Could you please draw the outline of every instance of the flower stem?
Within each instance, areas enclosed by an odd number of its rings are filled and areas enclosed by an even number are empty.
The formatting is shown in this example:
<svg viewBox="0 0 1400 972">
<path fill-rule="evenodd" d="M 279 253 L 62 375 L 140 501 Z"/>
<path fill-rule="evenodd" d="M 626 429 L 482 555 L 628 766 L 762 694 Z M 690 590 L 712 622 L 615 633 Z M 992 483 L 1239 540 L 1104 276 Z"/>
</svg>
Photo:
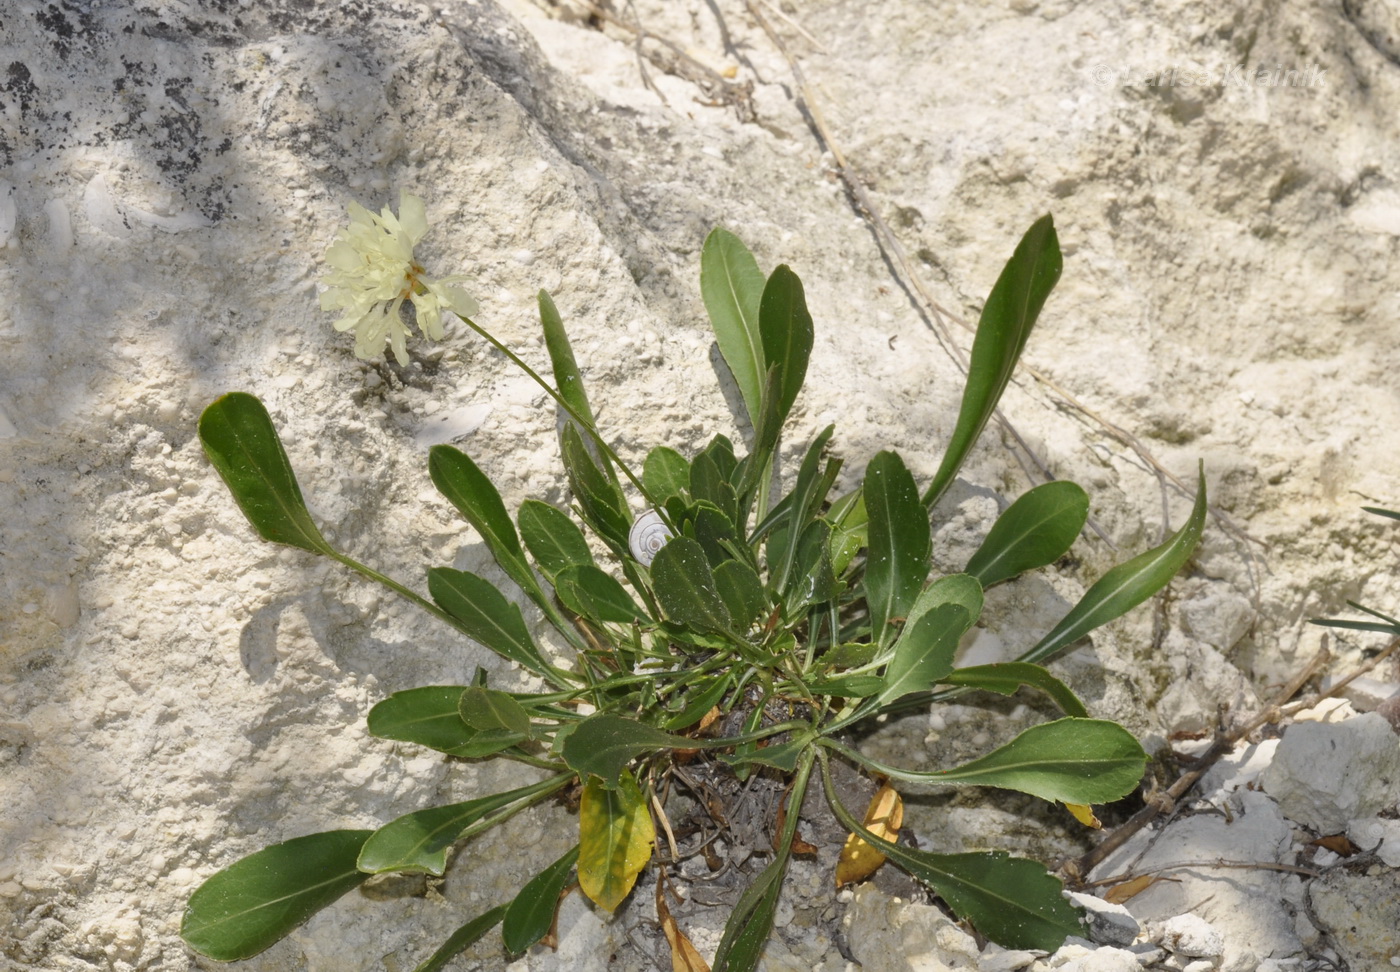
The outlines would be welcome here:
<svg viewBox="0 0 1400 972">
<path fill-rule="evenodd" d="M 547 382 L 519 356 L 488 331 L 467 317 L 457 314 L 459 319 L 504 355 L 545 391 L 588 435 L 603 454 L 620 469 L 649 505 L 665 519 L 665 513 L 661 505 L 649 492 L 630 468 L 605 441 L 592 422 L 573 407 Z"/>
</svg>

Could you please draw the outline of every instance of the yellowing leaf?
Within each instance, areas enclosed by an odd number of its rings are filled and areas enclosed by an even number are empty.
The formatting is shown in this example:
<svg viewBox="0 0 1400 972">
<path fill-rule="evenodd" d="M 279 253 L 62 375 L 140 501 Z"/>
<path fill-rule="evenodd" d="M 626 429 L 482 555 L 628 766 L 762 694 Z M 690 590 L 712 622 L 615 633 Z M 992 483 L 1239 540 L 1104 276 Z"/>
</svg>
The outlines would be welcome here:
<svg viewBox="0 0 1400 972">
<path fill-rule="evenodd" d="M 885 855 L 856 835 L 851 833 L 847 838 L 836 867 L 835 880 L 838 888 L 864 879 L 874 873 L 885 861 Z M 902 800 L 895 789 L 885 782 L 878 790 L 872 800 L 864 820 L 864 826 L 877 837 L 893 842 L 897 841 L 903 815 Z"/>
<path fill-rule="evenodd" d="M 1066 809 L 1082 824 L 1093 829 L 1102 829 L 1102 824 L 1098 819 L 1089 805 L 1065 803 Z"/>
<path fill-rule="evenodd" d="M 608 790 L 597 777 L 590 777 L 584 788 L 580 804 L 580 854 L 577 866 L 580 886 L 586 895 L 607 912 L 612 912 L 626 897 L 652 856 L 655 834 L 646 799 L 629 771 L 623 771 L 616 789 Z"/>
<path fill-rule="evenodd" d="M 681 930 L 667 907 L 663 890 L 664 880 L 657 880 L 656 903 L 657 915 L 671 950 L 672 972 L 712 972 L 709 965 L 688 938 Z"/>
</svg>

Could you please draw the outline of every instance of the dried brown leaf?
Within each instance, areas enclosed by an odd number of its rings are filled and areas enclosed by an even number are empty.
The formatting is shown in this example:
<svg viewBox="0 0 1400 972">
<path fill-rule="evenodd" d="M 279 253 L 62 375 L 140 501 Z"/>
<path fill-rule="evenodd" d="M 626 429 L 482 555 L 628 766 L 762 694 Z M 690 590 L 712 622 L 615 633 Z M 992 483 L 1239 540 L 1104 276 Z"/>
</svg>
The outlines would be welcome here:
<svg viewBox="0 0 1400 972">
<path fill-rule="evenodd" d="M 659 921 L 671 951 L 672 972 L 711 972 L 709 965 L 681 930 L 671 914 L 666 903 L 663 889 L 664 878 L 657 881 L 656 896 L 656 908 Z"/>
<path fill-rule="evenodd" d="M 885 855 L 856 835 L 851 833 L 847 838 L 836 867 L 835 880 L 837 888 L 868 878 L 885 862 Z M 870 803 L 863 825 L 876 836 L 892 842 L 897 841 L 903 817 L 903 803 L 897 791 L 886 782 L 878 790 Z"/>
<path fill-rule="evenodd" d="M 1159 881 L 1171 879 L 1153 875 L 1141 875 L 1111 887 L 1103 896 L 1106 901 L 1116 904 L 1122 904 Z"/>
</svg>

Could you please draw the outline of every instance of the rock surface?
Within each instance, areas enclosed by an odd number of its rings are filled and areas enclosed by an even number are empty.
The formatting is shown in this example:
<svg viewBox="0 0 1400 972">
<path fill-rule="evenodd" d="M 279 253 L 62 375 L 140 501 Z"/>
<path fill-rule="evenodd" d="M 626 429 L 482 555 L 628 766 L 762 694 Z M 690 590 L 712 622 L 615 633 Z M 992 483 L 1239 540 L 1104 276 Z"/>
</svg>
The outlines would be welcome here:
<svg viewBox="0 0 1400 972">
<path fill-rule="evenodd" d="M 1290 727 L 1278 747 L 1273 760 L 1260 778 L 1263 786 L 1289 818 L 1322 834 L 1341 833 L 1352 819 L 1371 816 L 1400 802 L 1400 739 L 1383 717 L 1372 712 L 1335 724 L 1301 722 Z"/>
<path fill-rule="evenodd" d="M 422 252 L 438 272 L 465 272 L 489 327 L 541 364 L 533 295 L 548 287 L 562 309 L 604 425 L 629 460 L 660 441 L 686 452 L 718 430 L 742 440 L 733 385 L 717 377 L 696 283 L 700 242 L 715 224 L 736 230 L 767 267 L 788 262 L 805 280 L 819 338 L 786 442 L 788 457 L 830 421 L 853 477 L 879 448 L 897 448 L 922 480 L 934 470 L 957 408 L 958 369 L 837 180 L 832 152 L 812 135 L 786 61 L 740 3 L 640 0 L 625 9 L 706 67 L 594 21 L 577 2 L 222 0 L 205 4 L 6 0 L 0 27 L 0 479 L 0 956 L 19 970 L 203 968 L 176 937 L 184 900 L 203 878 L 263 844 L 330 827 L 371 827 L 427 803 L 466 799 L 510 779 L 508 767 L 455 765 L 366 736 L 364 714 L 392 690 L 469 680 L 479 665 L 504 687 L 518 677 L 503 663 L 329 564 L 257 543 L 201 454 L 194 427 L 203 405 L 230 388 L 257 392 L 270 406 L 319 523 L 352 554 L 415 584 L 425 562 L 488 571 L 486 549 L 430 487 L 422 457 L 431 443 L 457 441 L 501 484 L 509 508 L 529 495 L 563 503 L 552 410 L 502 359 L 462 332 L 402 368 L 360 364 L 315 304 L 320 259 L 353 198 L 377 209 L 406 188 L 426 196 L 434 226 Z M 1185 483 L 1204 458 L 1212 500 L 1248 538 L 1216 522 L 1161 610 L 1142 609 L 1057 664 L 1096 716 L 1121 719 L 1154 747 L 1175 731 L 1211 728 L 1220 705 L 1248 710 L 1318 646 L 1306 618 L 1343 612 L 1348 598 L 1391 611 L 1400 601 L 1394 531 L 1355 508 L 1399 503 L 1400 144 L 1392 136 L 1400 95 L 1394 12 L 1385 3 L 1081 4 L 1050 0 L 955 6 L 825 0 L 784 8 L 816 42 L 773 14 L 839 144 L 927 288 L 952 313 L 972 321 L 1012 244 L 1036 216 L 1055 212 L 1067 268 L 1003 411 L 1054 474 L 1086 485 L 1103 535 L 1077 544 L 1073 561 L 990 593 L 981 649 L 1007 657 L 1035 642 L 1107 567 L 1154 544 L 1187 507 L 1146 465 L 1146 454 Z M 245 967 L 251 971 L 401 969 L 568 847 L 570 817 L 541 807 L 514 821 L 509 845 L 490 835 L 427 898 L 351 895 Z M 1319 956 L 1327 946 L 1295 923 L 1302 885 L 1273 873 L 1198 871 L 1130 902 L 1139 919 L 1170 919 L 1194 907 L 1225 935 L 1224 969 Z M 910 806 L 910 827 L 938 849 L 997 847 L 1054 858 L 1086 846 L 1055 811 L 997 797 Z M 992 433 L 978 449 L 940 511 L 938 566 L 957 570 L 1006 498 L 1030 485 L 1011 438 Z M 1286 824 L 1266 795 L 1238 790 L 1232 817 L 1186 816 L 1163 831 L 1159 862 L 1290 853 Z M 1042 715 L 1023 705 L 1006 720 L 968 711 L 892 722 L 871 744 L 914 765 L 971 755 Z M 640 905 L 609 926 L 576 900 L 564 908 L 560 952 L 521 959 L 530 968 L 651 968 Z M 802 929 L 770 950 L 771 967 L 840 968 L 845 960 Z M 1124 956 L 1073 945 L 1056 967 L 1110 968 Z M 483 941 L 458 967 L 502 969 L 500 945 Z M 1343 664 L 1377 638 L 1337 633 Z M 1227 927 L 1223 912 L 1248 907 L 1256 932 Z M 962 962 L 959 938 L 931 959 Z"/>
</svg>

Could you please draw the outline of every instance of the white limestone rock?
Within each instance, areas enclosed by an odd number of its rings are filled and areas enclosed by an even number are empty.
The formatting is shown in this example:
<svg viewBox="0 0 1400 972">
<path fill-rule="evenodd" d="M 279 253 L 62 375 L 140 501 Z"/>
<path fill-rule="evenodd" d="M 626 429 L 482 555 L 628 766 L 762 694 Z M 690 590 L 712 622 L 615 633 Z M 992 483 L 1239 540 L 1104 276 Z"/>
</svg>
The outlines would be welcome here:
<svg viewBox="0 0 1400 972">
<path fill-rule="evenodd" d="M 1263 785 L 1288 818 L 1321 834 L 1335 834 L 1344 830 L 1351 819 L 1371 816 L 1400 800 L 1400 739 L 1381 715 L 1369 713 L 1338 723 L 1296 723 L 1286 729 L 1273 761 L 1260 777 Z"/>
<path fill-rule="evenodd" d="M 1069 896 L 1072 902 L 1084 909 L 1087 925 L 1088 938 L 1102 945 L 1126 947 L 1134 943 L 1141 931 L 1140 925 L 1127 908 L 1090 894 L 1071 892 Z"/>
<path fill-rule="evenodd" d="M 1177 955 L 1193 958 L 1219 959 L 1224 953 L 1225 939 L 1221 932 L 1210 923 L 1194 914 L 1183 914 L 1149 925 L 1148 932 L 1152 940 Z"/>
<path fill-rule="evenodd" d="M 1211 861 L 1292 863 L 1292 828 L 1272 799 L 1259 791 L 1240 789 L 1223 801 L 1223 809 L 1209 808 L 1199 813 L 1179 816 L 1159 832 L 1142 831 L 1112 855 L 1090 876 L 1095 878 L 1124 873 L 1159 873 L 1165 878 L 1125 902 L 1127 908 L 1146 928 L 1159 927 L 1161 923 L 1188 913 L 1214 927 L 1225 941 L 1219 964 L 1222 972 L 1254 972 L 1263 959 L 1299 956 L 1305 951 L 1296 931 L 1291 910 L 1280 903 L 1287 899 L 1289 886 L 1286 876 L 1276 871 L 1246 868 L 1216 868 L 1208 865 Z"/>
</svg>

